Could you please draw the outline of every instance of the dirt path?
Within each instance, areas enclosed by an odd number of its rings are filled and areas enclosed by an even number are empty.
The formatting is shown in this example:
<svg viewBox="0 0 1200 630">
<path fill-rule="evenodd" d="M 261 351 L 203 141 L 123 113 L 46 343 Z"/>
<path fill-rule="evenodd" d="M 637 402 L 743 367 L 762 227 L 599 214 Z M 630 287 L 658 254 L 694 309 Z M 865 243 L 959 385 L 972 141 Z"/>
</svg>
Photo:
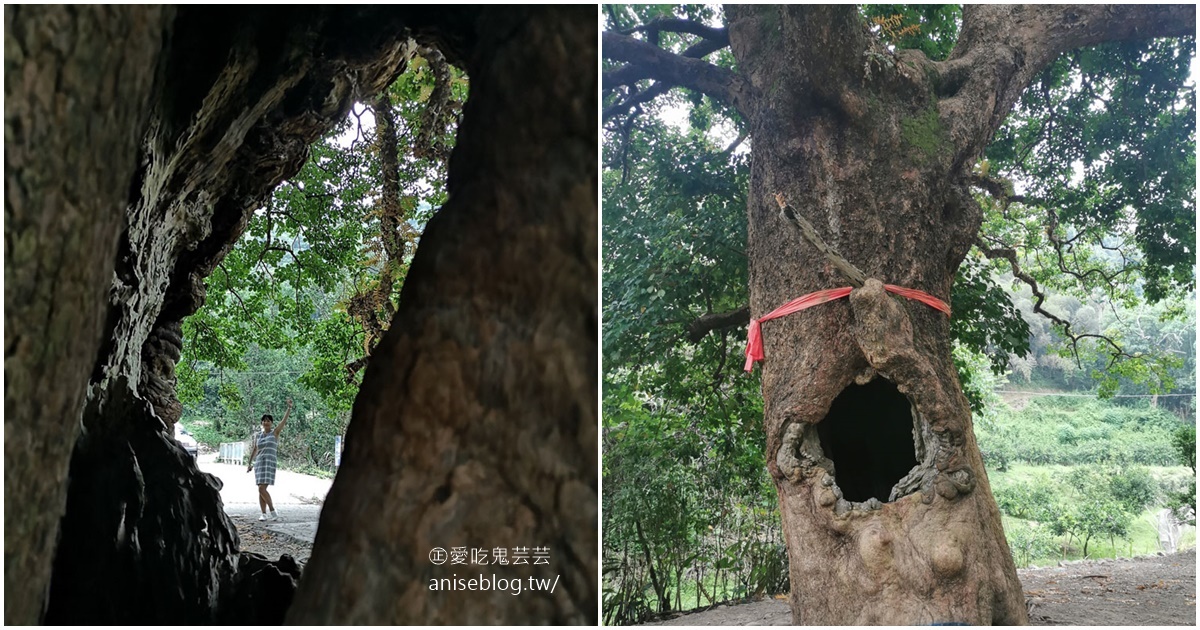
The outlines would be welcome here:
<svg viewBox="0 0 1200 630">
<path fill-rule="evenodd" d="M 1193 549 L 1177 554 L 1128 559 L 1075 562 L 1056 567 L 1018 570 L 1030 606 L 1032 625 L 1196 625 L 1196 553 Z M 765 600 L 745 604 L 725 605 L 706 611 L 679 615 L 674 618 L 644 625 L 738 626 L 761 625 L 791 625 L 791 615 L 786 600 Z"/>
<path fill-rule="evenodd" d="M 303 566 L 310 556 L 323 500 L 333 482 L 330 480 L 279 469 L 270 492 L 279 516 L 278 520 L 259 521 L 260 510 L 253 474 L 246 472 L 245 466 L 217 463 L 213 452 L 202 452 L 198 459 L 200 470 L 217 476 L 222 482 L 221 498 L 226 512 L 237 527 L 241 550 L 259 553 L 274 561 L 284 554 L 290 555 Z"/>
</svg>

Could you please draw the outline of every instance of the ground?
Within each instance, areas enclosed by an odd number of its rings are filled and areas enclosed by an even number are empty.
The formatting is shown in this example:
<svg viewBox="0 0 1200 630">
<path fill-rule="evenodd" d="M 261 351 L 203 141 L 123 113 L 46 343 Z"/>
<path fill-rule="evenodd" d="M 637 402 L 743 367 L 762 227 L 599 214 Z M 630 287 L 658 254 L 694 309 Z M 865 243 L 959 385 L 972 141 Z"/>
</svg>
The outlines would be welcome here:
<svg viewBox="0 0 1200 630">
<path fill-rule="evenodd" d="M 1034 625 L 1196 625 L 1196 554 L 1194 549 L 1177 554 L 1126 559 L 1063 563 L 1059 566 L 1018 570 Z M 198 459 L 201 470 L 215 475 L 223 481 L 222 498 L 227 513 L 236 524 L 243 550 L 259 553 L 273 560 L 286 553 L 303 565 L 309 558 L 323 501 L 332 481 L 281 470 L 271 492 L 280 520 L 258 521 L 260 513 L 252 474 L 242 466 L 215 462 L 215 453 L 202 453 Z M 790 625 L 791 615 L 785 598 L 725 606 L 688 614 L 676 614 L 673 618 L 645 625 L 712 625 L 735 626 L 760 625 Z"/>
<path fill-rule="evenodd" d="M 242 550 L 259 553 L 274 561 L 282 554 L 289 554 L 303 566 L 310 556 L 322 504 L 333 481 L 283 470 L 277 472 L 275 485 L 269 488 L 279 519 L 275 521 L 259 521 L 260 511 L 253 474 L 241 466 L 216 462 L 216 452 L 202 452 L 198 458 L 200 470 L 217 476 L 222 482 L 221 496 L 226 512 L 237 527 Z"/>
<path fill-rule="evenodd" d="M 1018 570 L 1027 600 L 1031 607 L 1031 624 L 1036 625 L 1196 625 L 1196 551 L 1192 549 L 1178 554 L 1122 559 L 1064 563 L 1055 567 Z M 720 606 L 706 611 L 679 615 L 667 620 L 645 625 L 732 626 L 765 625 L 791 625 L 791 614 L 785 598 L 741 604 Z"/>
</svg>

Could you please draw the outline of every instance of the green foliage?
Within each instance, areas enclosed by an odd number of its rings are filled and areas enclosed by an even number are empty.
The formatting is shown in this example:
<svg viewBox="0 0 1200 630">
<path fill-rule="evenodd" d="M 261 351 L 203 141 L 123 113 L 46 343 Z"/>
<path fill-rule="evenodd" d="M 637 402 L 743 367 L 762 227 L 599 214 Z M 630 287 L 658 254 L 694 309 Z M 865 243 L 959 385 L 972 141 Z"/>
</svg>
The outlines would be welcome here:
<svg viewBox="0 0 1200 630">
<path fill-rule="evenodd" d="M 359 339 L 354 325 L 344 311 L 335 311 L 327 318 L 316 323 L 311 334 L 308 338 L 309 344 L 314 350 L 310 369 L 299 377 L 299 382 L 309 389 L 320 394 L 331 409 L 342 412 L 349 412 L 357 392 L 357 381 L 348 381 L 346 365 L 356 357 L 361 348 L 355 344 Z"/>
<path fill-rule="evenodd" d="M 1191 37 L 1137 42 L 1119 42 L 1067 53 L 1045 70 L 1023 94 L 1020 103 L 986 153 L 996 171 L 1026 185 L 1025 195 L 1030 205 L 1055 211 L 1062 240 L 1072 243 L 1063 251 L 1068 265 L 1078 269 L 1074 257 L 1082 253 L 1084 243 L 1101 243 L 1123 254 L 1110 261 L 1086 261 L 1107 274 L 1087 274 L 1080 278 L 1062 275 L 1057 256 L 1045 257 L 1031 268 L 1037 280 L 1057 289 L 1072 285 L 1109 290 L 1105 277 L 1134 262 L 1144 282 L 1145 297 L 1153 302 L 1194 288 L 1195 244 L 1195 102 L 1187 86 L 1195 43 Z M 1012 238 L 1008 242 L 1035 248 L 1048 225 L 1045 210 L 1039 210 L 1040 224 L 1030 225 L 1033 240 Z M 1116 276 L 1119 285 L 1131 286 L 1132 276 Z"/>
<path fill-rule="evenodd" d="M 1046 396 L 1035 400 L 1020 411 L 995 417 L 989 426 L 976 426 L 977 438 L 989 466 L 997 462 L 995 453 L 1002 453 L 1006 463 L 1021 462 L 1038 465 L 1057 464 L 1070 465 L 1104 461 L 1113 464 L 1170 465 L 1176 460 L 1170 445 L 1171 434 L 1179 425 L 1179 421 L 1170 413 L 1147 406 L 1126 407 L 1086 398 Z"/>
<path fill-rule="evenodd" d="M 1116 502 L 1126 511 L 1132 514 L 1137 514 L 1158 500 L 1157 484 L 1147 469 L 1141 466 L 1130 466 L 1110 468 L 1102 471 L 1107 477 L 1108 491 Z"/>
<path fill-rule="evenodd" d="M 1173 415 L 1145 406 L 1131 408 L 1108 401 L 1070 397 L 1043 397 L 1032 402 L 1023 410 L 1015 413 L 1002 405 L 989 427 L 978 431 L 996 503 L 1007 517 L 1005 528 L 1014 557 L 1020 567 L 1039 558 L 1130 554 L 1135 544 L 1144 552 L 1157 549 L 1158 538 L 1151 525 L 1141 524 L 1181 489 L 1194 484 L 1194 474 L 1178 467 L 1150 469 L 1148 459 L 1161 466 L 1175 464 L 1173 452 L 1163 450 L 1180 423 Z M 987 456 L 1000 444 L 1008 461 L 1003 471 Z M 1038 443 L 1054 443 L 1049 449 L 1032 453 L 1028 450 Z M 1047 538 L 1056 545 L 1052 554 L 1046 547 Z M 1108 545 L 1097 551 L 1097 541 Z"/>
<path fill-rule="evenodd" d="M 889 44 L 899 49 L 914 49 L 923 51 L 930 59 L 941 61 L 947 58 L 957 38 L 958 24 L 961 19 L 961 5 L 910 5 L 878 4 L 874 5 L 862 5 L 860 9 L 868 19 L 873 31 Z"/>
<path fill-rule="evenodd" d="M 1030 523 L 1018 521 L 1009 521 L 1004 527 L 1008 544 L 1017 567 L 1024 567 L 1030 565 L 1035 559 L 1054 555 L 1058 550 L 1058 544 L 1050 527 L 1040 523 Z"/>
<path fill-rule="evenodd" d="M 1158 399 L 1158 404 L 1184 417 L 1195 417 L 1195 299 L 1166 301 L 1151 305 L 1137 303 L 1129 307 L 1118 304 L 1107 304 L 1101 299 L 1079 300 L 1069 296 L 1058 295 L 1046 301 L 1046 309 L 1072 321 L 1074 330 L 1079 333 L 1102 333 L 1116 340 L 1129 356 L 1110 367 L 1113 360 L 1108 347 L 1082 345 L 1078 363 L 1057 330 L 1044 317 L 1032 313 L 1032 305 L 1027 291 L 1013 293 L 1013 300 L 1019 307 L 1031 330 L 1030 353 L 1027 357 L 1010 357 L 1011 378 L 1021 390 L 1023 384 L 1066 390 L 1096 392 L 1104 396 L 1116 394 L 1133 395 L 1172 394 Z"/>
<path fill-rule="evenodd" d="M 606 381 L 604 395 L 603 482 L 604 538 L 604 614 L 606 623 L 638 623 L 651 613 L 683 607 L 685 598 L 695 598 L 693 605 L 756 593 L 775 593 L 786 576 L 786 562 L 769 478 L 761 462 L 764 435 L 756 423 L 742 428 L 702 414 L 703 409 L 673 409 L 629 386 Z"/>
<path fill-rule="evenodd" d="M 1052 294 L 1045 307 L 1065 316 L 1076 333 L 1107 334 L 1129 351 L 1114 362 L 1102 343 L 1081 342 L 1079 364 L 1064 352 L 1064 336 L 1033 310 L 1028 292 L 1012 292 L 1002 266 L 974 253 L 959 267 L 951 295 L 953 358 L 977 419 L 980 446 L 991 471 L 1016 468 L 1031 462 L 1077 464 L 1102 461 L 1121 470 L 1170 461 L 1169 435 L 1178 422 L 1163 410 L 1114 406 L 1098 402 L 1035 402 L 1014 421 L 991 392 L 1006 381 L 1056 377 L 1078 390 L 1118 393 L 1163 393 L 1194 382 L 1194 323 L 1189 337 L 1186 301 L 1194 259 L 1193 186 L 1178 177 L 1193 166 L 1194 141 L 1179 66 L 1190 53 L 1190 43 L 1123 44 L 1127 61 L 1143 50 L 1150 60 L 1102 70 L 1114 80 L 1099 87 L 1096 70 L 1085 64 L 1058 66 L 1022 102 L 977 172 L 1016 180 L 1023 202 L 983 199 L 985 218 L 980 234 L 992 245 L 1010 245 L 1038 283 Z M 744 590 L 717 588 L 726 572 L 769 566 L 770 536 L 777 518 L 761 458 L 761 399 L 758 374 L 740 375 L 746 326 L 728 326 L 691 341 L 688 326 L 703 315 L 732 313 L 748 304 L 745 211 L 749 171 L 746 123 L 732 110 L 690 90 L 675 89 L 605 121 L 603 150 L 603 227 L 604 601 L 604 622 L 630 624 L 694 596 L 696 604 L 759 588 L 746 572 Z M 1073 491 L 1061 491 L 1053 502 L 1044 488 L 998 491 L 1012 508 L 1037 519 L 1014 533 L 1027 558 L 1044 555 L 1055 522 L 1070 539 L 1120 536 L 1122 521 L 1102 518 L 1103 509 L 1125 510 L 1146 497 L 1145 477 L 1132 471 L 1120 486 L 1088 504 Z M 932 59 L 946 59 L 954 44 L 962 11 L 955 5 L 871 5 L 861 9 L 864 24 L 888 46 L 919 49 Z M 698 41 L 694 35 L 635 28 L 671 16 L 717 25 L 722 10 L 706 5 L 604 5 L 605 28 L 630 34 L 676 54 Z M 921 155 L 935 154 L 943 131 L 928 111 L 902 124 L 909 145 Z M 1109 102 L 1090 110 L 1070 104 L 1071 132 L 1058 135 L 1059 107 L 1089 88 Z M 610 109 L 651 82 L 605 91 L 603 106 Z M 1154 168 L 1136 177 L 1126 157 L 1155 151 Z M 727 69 L 735 62 L 727 49 L 704 59 Z M 1121 131 L 1120 110 L 1147 116 Z M 1172 140 L 1146 122 L 1161 119 L 1176 134 Z M 1145 78 L 1154 84 L 1137 103 L 1134 85 Z M 1077 162 L 1085 177 L 1072 179 Z M 1059 141 L 1071 146 L 1056 155 Z"/>
<path fill-rule="evenodd" d="M 1055 506 L 1062 489 L 1059 484 L 1043 474 L 1032 480 L 1024 480 L 999 486 L 995 489 L 994 494 L 997 504 L 1004 513 L 1013 517 L 1030 521 L 1047 522 L 1054 520 Z"/>
<path fill-rule="evenodd" d="M 1179 427 L 1172 438 L 1172 443 L 1179 461 L 1192 469 L 1192 475 L 1186 488 L 1178 491 L 1168 492 L 1168 507 L 1178 514 L 1183 515 L 1190 524 L 1195 525 L 1196 505 L 1196 481 L 1195 477 L 1196 467 L 1196 432 L 1195 425 Z"/>
<path fill-rule="evenodd" d="M 1179 427 L 1172 437 L 1172 446 L 1175 448 L 1182 464 L 1189 466 L 1195 473 L 1196 467 L 1196 429 L 1194 425 Z"/>
<path fill-rule="evenodd" d="M 990 362 L 990 370 L 997 375 L 1007 372 L 1011 358 L 1026 356 L 1030 349 L 1030 326 L 1004 290 L 990 273 L 990 269 L 982 259 L 973 256 L 965 259 L 959 268 L 952 289 L 953 316 L 951 320 L 951 334 L 957 343 L 977 353 L 986 355 Z M 960 377 L 965 375 L 964 368 L 959 368 Z"/>
<path fill-rule="evenodd" d="M 281 411 L 286 397 L 296 398 L 296 409 L 281 444 L 281 459 L 292 464 L 331 468 L 333 438 L 343 432 L 362 376 L 346 366 L 369 353 L 362 324 L 347 313 L 347 303 L 357 295 L 381 284 L 384 221 L 379 206 L 382 175 L 379 148 L 367 109 L 357 104 L 349 116 L 310 148 L 310 157 L 295 176 L 281 184 L 262 208 L 253 213 L 242 237 L 206 280 L 206 305 L 183 322 L 184 350 L 177 372 L 179 398 L 185 405 L 185 417 L 201 424 L 197 434 L 212 442 L 244 440 L 257 426 L 258 415 L 268 410 Z M 452 68 L 440 83 L 436 78 L 442 67 L 418 56 L 389 88 L 398 139 L 400 205 L 404 213 L 398 235 L 407 245 L 405 258 L 386 263 L 396 281 L 389 299 L 396 299 L 423 226 L 445 199 L 445 156 L 453 146 L 459 113 L 467 92 L 466 76 Z"/>
</svg>

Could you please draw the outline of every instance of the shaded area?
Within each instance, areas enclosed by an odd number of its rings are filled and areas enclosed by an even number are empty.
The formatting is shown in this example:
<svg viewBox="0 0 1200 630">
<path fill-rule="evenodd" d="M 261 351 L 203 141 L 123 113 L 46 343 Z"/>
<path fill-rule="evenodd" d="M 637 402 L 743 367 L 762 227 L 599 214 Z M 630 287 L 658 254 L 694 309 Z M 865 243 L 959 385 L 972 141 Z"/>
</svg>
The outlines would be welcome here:
<svg viewBox="0 0 1200 630">
<path fill-rule="evenodd" d="M 913 436 L 913 420 L 910 403 L 892 382 L 880 377 L 864 385 L 851 384 L 835 398 L 826 417 L 816 427 L 825 456 L 835 463 L 835 480 L 847 501 L 864 502 L 872 497 L 887 503 L 893 486 L 917 464 Z"/>
</svg>

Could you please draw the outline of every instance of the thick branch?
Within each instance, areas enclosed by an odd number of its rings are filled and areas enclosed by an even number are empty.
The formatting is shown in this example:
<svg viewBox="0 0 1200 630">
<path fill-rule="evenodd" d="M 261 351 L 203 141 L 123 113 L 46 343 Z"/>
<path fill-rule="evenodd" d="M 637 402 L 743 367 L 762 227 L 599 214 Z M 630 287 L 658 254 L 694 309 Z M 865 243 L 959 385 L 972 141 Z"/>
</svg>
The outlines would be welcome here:
<svg viewBox="0 0 1200 630">
<path fill-rule="evenodd" d="M 1195 31 L 1195 7 L 1191 5 L 967 5 L 963 12 L 963 24 L 956 47 L 946 62 L 929 64 L 938 76 L 938 92 L 946 96 L 939 104 L 940 112 L 956 145 L 955 164 L 966 163 L 983 150 L 1033 78 L 1065 51 L 1112 41 L 1142 40 L 1157 37 L 1180 37 L 1193 35 Z"/>
<path fill-rule="evenodd" d="M 653 40 L 657 39 L 657 33 L 664 31 L 691 34 L 716 42 L 723 42 L 723 45 L 728 45 L 728 34 L 727 29 L 710 27 L 694 21 L 676 18 L 661 18 L 621 32 L 621 34 L 627 35 L 636 32 L 643 32 L 652 34 L 649 39 Z"/>
<path fill-rule="evenodd" d="M 602 74 L 602 89 L 607 91 L 622 85 L 628 85 L 651 77 L 646 68 L 636 65 L 627 65 Z M 700 59 L 715 51 L 728 46 L 728 38 L 723 41 L 704 40 L 687 48 L 680 54 L 683 58 Z"/>
<path fill-rule="evenodd" d="M 603 33 L 603 54 L 607 58 L 625 62 L 642 69 L 648 77 L 671 85 L 685 87 L 699 91 L 730 105 L 738 106 L 743 90 L 743 80 L 733 72 L 697 59 L 687 58 L 665 51 L 650 44 L 618 33 L 608 31 Z"/>
<path fill-rule="evenodd" d="M 692 343 L 698 343 L 709 333 L 713 331 L 720 331 L 748 324 L 750 317 L 749 306 L 723 313 L 709 313 L 701 316 L 688 325 L 688 340 Z"/>
</svg>

